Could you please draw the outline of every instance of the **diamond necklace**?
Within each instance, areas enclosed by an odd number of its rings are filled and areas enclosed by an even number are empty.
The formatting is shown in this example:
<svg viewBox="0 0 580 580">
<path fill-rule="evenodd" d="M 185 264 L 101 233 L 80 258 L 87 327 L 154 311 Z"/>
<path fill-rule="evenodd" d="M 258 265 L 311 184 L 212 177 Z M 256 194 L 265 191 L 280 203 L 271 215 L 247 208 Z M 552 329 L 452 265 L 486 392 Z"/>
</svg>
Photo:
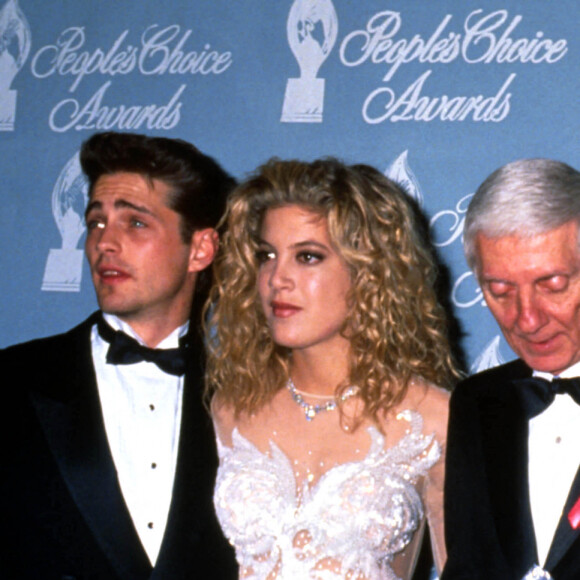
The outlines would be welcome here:
<svg viewBox="0 0 580 580">
<path fill-rule="evenodd" d="M 311 422 L 320 412 L 327 411 L 331 411 L 337 409 L 337 400 L 333 397 L 325 403 L 321 404 L 310 404 L 305 401 L 300 391 L 298 391 L 291 378 L 289 378 L 286 386 L 289 391 L 294 402 L 300 406 L 304 411 L 306 420 Z M 343 402 L 355 395 L 358 391 L 358 387 L 350 386 L 339 399 Z M 314 398 L 320 398 L 320 396 L 313 395 Z"/>
</svg>

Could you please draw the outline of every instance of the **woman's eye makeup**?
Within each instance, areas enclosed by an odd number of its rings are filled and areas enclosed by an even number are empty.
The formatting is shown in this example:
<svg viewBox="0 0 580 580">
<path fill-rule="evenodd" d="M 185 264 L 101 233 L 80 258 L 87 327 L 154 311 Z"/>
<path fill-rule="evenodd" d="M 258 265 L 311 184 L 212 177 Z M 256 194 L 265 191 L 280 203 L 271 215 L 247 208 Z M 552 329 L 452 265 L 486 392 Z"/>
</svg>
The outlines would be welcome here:
<svg viewBox="0 0 580 580">
<path fill-rule="evenodd" d="M 297 255 L 298 261 L 303 263 L 310 264 L 321 262 L 325 257 L 324 255 L 318 252 L 310 251 L 300 251 Z"/>
<path fill-rule="evenodd" d="M 275 253 L 270 249 L 263 248 L 257 250 L 255 255 L 257 260 L 259 264 L 261 264 L 274 258 L 275 257 Z"/>
</svg>

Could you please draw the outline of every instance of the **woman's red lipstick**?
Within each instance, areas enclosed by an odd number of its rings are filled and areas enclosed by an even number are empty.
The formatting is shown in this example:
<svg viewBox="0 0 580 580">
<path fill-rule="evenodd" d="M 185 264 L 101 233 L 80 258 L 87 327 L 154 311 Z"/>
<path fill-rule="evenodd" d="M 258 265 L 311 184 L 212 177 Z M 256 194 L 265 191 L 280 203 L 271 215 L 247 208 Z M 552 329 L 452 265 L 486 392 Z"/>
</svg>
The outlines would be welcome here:
<svg viewBox="0 0 580 580">
<path fill-rule="evenodd" d="M 270 304 L 272 311 L 273 315 L 280 318 L 286 318 L 291 316 L 301 310 L 301 308 L 292 304 L 279 301 L 272 301 Z"/>
</svg>

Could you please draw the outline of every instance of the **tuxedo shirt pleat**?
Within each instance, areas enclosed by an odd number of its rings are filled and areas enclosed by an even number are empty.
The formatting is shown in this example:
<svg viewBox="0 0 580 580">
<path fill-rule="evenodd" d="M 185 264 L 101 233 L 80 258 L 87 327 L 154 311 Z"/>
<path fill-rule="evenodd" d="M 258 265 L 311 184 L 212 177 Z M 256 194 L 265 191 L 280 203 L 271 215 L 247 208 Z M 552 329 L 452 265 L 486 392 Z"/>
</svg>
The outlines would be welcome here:
<svg viewBox="0 0 580 580">
<path fill-rule="evenodd" d="M 540 566 L 544 565 L 566 501 L 580 462 L 580 407 L 567 393 L 555 396 L 555 401 L 544 412 L 529 421 L 529 472 L 530 502 Z"/>
<path fill-rule="evenodd" d="M 105 362 L 109 345 L 99 334 L 96 324 L 91 331 L 92 355 L 106 431 L 123 495 L 138 534 L 152 564 L 155 564 L 163 538 L 170 506 L 177 459 L 182 407 L 183 378 L 167 374 L 152 363 L 144 361 L 125 365 L 115 365 Z M 104 318 L 113 329 L 122 331 L 139 342 L 144 343 L 131 327 L 116 317 L 105 313 Z M 156 348 L 176 348 L 180 337 L 187 333 L 188 323 L 173 331 Z"/>
</svg>

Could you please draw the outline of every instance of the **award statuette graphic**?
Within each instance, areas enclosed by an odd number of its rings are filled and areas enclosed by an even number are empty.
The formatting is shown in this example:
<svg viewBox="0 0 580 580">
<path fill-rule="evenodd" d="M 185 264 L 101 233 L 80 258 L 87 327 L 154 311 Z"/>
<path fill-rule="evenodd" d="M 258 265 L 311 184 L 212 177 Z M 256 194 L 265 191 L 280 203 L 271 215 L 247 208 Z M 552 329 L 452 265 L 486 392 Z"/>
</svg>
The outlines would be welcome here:
<svg viewBox="0 0 580 580">
<path fill-rule="evenodd" d="M 387 169 L 385 172 L 385 176 L 398 183 L 409 196 L 417 203 L 419 207 L 423 206 L 424 201 L 419 182 L 409 165 L 408 160 L 408 150 L 403 151 Z"/>
<path fill-rule="evenodd" d="M 11 89 L 12 81 L 24 64 L 28 56 L 31 45 L 31 36 L 28 22 L 19 8 L 17 0 L 8 0 L 0 10 L 0 131 L 14 131 L 17 91 Z"/>
<path fill-rule="evenodd" d="M 281 119 L 282 122 L 322 122 L 325 81 L 317 76 L 319 69 L 330 53 L 336 40 L 338 29 L 338 18 L 331 0 L 295 0 L 290 10 L 287 23 L 287 34 L 290 47 L 300 67 L 300 78 L 288 78 Z"/>
<path fill-rule="evenodd" d="M 505 362 L 500 353 L 500 343 L 501 339 L 500 335 L 496 335 L 484 348 L 483 350 L 473 363 L 470 369 L 470 374 L 478 373 L 490 368 L 504 364 Z"/>
<path fill-rule="evenodd" d="M 88 185 L 84 176 L 81 171 L 78 154 L 75 154 L 66 165 L 59 176 L 52 193 L 52 209 L 54 218 L 62 238 L 62 249 L 50 249 L 47 260 L 41 290 L 46 291 L 79 292 L 80 288 L 84 250 L 77 249 L 77 245 L 85 230 L 84 213 L 87 201 L 87 195 Z"/>
</svg>

